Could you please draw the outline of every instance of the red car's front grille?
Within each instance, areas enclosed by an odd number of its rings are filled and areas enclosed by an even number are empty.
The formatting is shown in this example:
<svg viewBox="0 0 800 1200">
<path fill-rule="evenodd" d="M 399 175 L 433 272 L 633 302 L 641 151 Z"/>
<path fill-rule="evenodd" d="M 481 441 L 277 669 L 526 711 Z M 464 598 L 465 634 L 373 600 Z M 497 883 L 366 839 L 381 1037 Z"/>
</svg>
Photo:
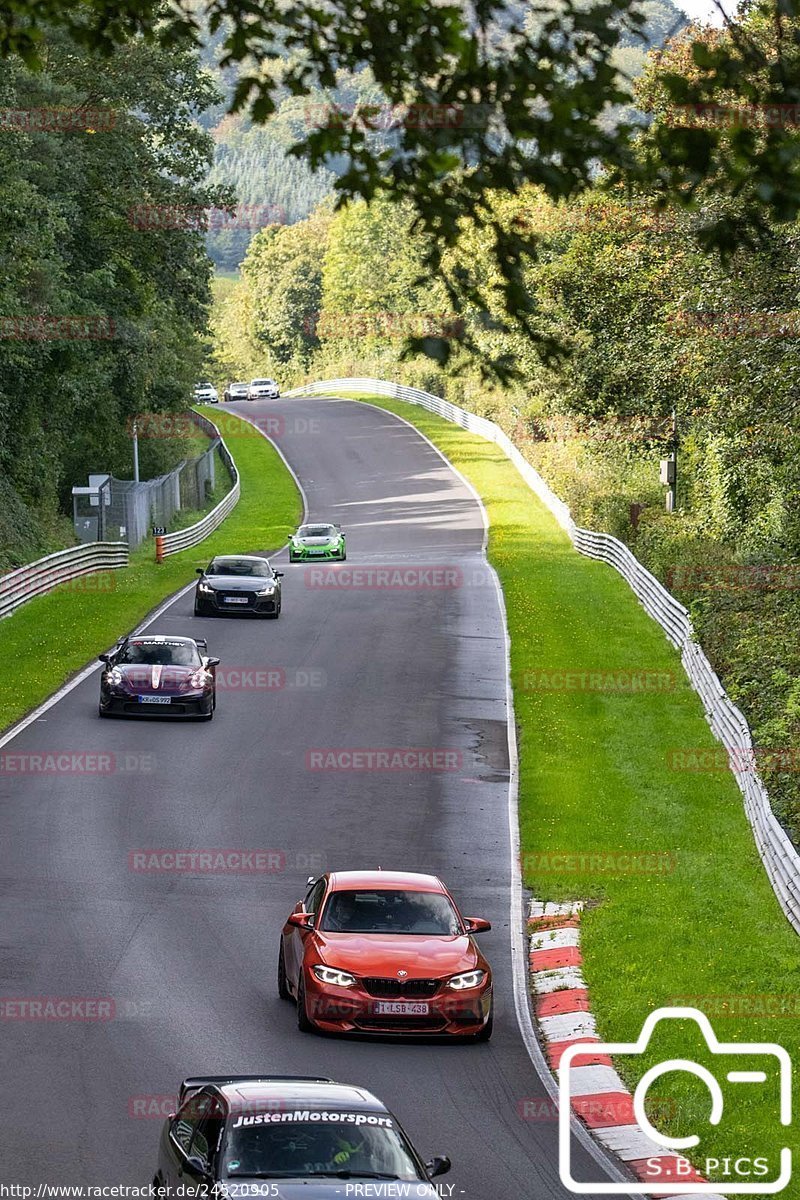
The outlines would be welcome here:
<svg viewBox="0 0 800 1200">
<path fill-rule="evenodd" d="M 401 1032 L 422 1032 L 433 1033 L 440 1032 L 446 1028 L 446 1019 L 438 1015 L 432 1015 L 425 1017 L 408 1017 L 392 1016 L 358 1017 L 354 1018 L 354 1024 L 358 1029 L 366 1031 Z"/>
<path fill-rule="evenodd" d="M 436 979 L 401 980 L 388 978 L 374 977 L 365 977 L 361 981 L 364 988 L 370 995 L 383 998 L 414 999 L 423 999 L 428 998 L 436 994 L 442 984 L 442 980 Z"/>
</svg>

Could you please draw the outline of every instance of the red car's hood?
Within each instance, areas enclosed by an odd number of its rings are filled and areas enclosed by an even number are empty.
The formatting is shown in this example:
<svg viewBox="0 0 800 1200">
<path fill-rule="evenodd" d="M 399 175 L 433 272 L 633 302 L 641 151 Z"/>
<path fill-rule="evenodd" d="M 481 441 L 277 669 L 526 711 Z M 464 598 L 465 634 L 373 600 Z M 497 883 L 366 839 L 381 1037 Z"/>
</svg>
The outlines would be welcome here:
<svg viewBox="0 0 800 1200">
<path fill-rule="evenodd" d="M 316 947 L 322 960 L 328 965 L 351 971 L 361 976 L 368 975 L 396 978 L 399 970 L 407 970 L 409 979 L 429 978 L 443 976 L 473 969 L 479 961 L 477 949 L 469 935 L 447 937 L 419 935 L 322 933 L 315 934 Z"/>
</svg>

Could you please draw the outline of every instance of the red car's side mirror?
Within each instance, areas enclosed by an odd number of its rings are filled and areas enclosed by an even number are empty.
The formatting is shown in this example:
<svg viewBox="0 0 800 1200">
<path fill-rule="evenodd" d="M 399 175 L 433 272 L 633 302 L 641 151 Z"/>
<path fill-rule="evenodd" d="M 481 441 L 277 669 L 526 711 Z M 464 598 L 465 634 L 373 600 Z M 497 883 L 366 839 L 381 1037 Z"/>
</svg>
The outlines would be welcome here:
<svg viewBox="0 0 800 1200">
<path fill-rule="evenodd" d="M 291 913 L 288 919 L 288 924 L 301 929 L 305 929 L 309 930 L 314 928 L 314 920 L 313 915 L 306 912 Z"/>
<path fill-rule="evenodd" d="M 465 923 L 466 929 L 468 933 L 480 933 L 490 931 L 492 927 L 490 921 L 480 918 L 466 918 Z"/>
</svg>

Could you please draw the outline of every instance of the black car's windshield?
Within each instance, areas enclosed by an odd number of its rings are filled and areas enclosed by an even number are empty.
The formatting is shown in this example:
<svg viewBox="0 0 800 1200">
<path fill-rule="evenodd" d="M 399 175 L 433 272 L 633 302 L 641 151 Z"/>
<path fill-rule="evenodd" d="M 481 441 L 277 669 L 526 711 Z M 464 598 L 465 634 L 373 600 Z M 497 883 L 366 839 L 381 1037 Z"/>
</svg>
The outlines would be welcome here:
<svg viewBox="0 0 800 1200">
<path fill-rule="evenodd" d="M 170 665 L 192 667 L 201 665 L 201 657 L 196 644 L 189 642 L 175 642 L 137 641 L 127 643 L 116 656 L 116 663 L 127 665 Z"/>
<path fill-rule="evenodd" d="M 453 936 L 462 932 L 458 916 L 448 897 L 435 891 L 377 890 L 346 890 L 334 892 L 325 907 L 320 926 L 321 930 L 328 932 L 418 934 L 434 936 Z"/>
<path fill-rule="evenodd" d="M 331 537 L 335 535 L 336 531 L 334 526 L 325 524 L 327 525 L 310 525 L 302 526 L 299 531 L 299 536 L 304 537 Z"/>
<path fill-rule="evenodd" d="M 253 1176 L 302 1179 L 340 1175 L 347 1177 L 384 1178 L 417 1181 L 423 1179 L 404 1141 L 391 1118 L 382 1114 L 333 1112 L 321 1105 L 318 1110 L 280 1111 L 234 1117 L 227 1135 L 222 1161 L 222 1178 Z M 300 1115 L 301 1120 L 282 1120 Z"/>
<path fill-rule="evenodd" d="M 225 576 L 256 577 L 263 578 L 271 575 L 271 569 L 265 560 L 256 560 L 229 558 L 219 558 L 213 560 L 205 572 L 207 576 Z"/>
</svg>

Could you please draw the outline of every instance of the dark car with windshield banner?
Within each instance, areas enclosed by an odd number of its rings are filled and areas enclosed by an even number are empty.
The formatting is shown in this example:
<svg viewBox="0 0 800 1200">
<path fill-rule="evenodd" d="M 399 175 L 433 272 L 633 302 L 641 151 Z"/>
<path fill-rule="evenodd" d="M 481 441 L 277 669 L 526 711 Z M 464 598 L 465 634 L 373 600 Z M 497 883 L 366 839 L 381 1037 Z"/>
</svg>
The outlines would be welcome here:
<svg viewBox="0 0 800 1200">
<path fill-rule="evenodd" d="M 449 1171 L 451 1163 L 445 1156 L 423 1162 L 392 1113 L 373 1094 L 358 1086 L 343 1085 L 323 1077 L 232 1075 L 189 1078 L 182 1083 L 176 1113 L 168 1118 L 162 1130 L 154 1187 L 162 1196 L 274 1197 L 278 1200 L 339 1200 L 346 1195 L 403 1196 L 431 1200 L 439 1196 L 432 1179 Z"/>
</svg>

